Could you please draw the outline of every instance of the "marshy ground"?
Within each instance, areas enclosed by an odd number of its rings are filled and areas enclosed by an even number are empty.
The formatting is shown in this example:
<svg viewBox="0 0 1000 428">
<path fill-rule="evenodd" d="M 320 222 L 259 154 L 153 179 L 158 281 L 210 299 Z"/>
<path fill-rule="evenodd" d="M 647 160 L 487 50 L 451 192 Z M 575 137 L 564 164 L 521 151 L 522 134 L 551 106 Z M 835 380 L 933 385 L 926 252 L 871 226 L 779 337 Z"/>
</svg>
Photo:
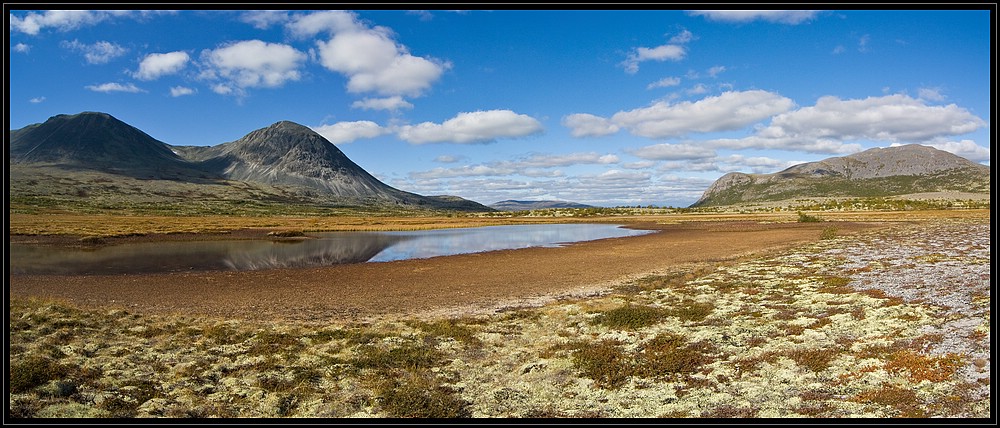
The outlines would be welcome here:
<svg viewBox="0 0 1000 428">
<path fill-rule="evenodd" d="M 586 417 L 609 418 L 664 417 L 694 418 L 991 417 L 991 265 L 990 212 L 953 212 L 916 216 L 841 216 L 845 220 L 773 226 L 746 218 L 664 230 L 658 234 L 553 249 L 525 250 L 424 261 L 392 262 L 413 281 L 417 267 L 447 269 L 448 262 L 467 270 L 485 258 L 510 269 L 521 256 L 540 261 L 573 260 L 576 271 L 609 270 L 608 276 L 554 275 L 552 287 L 519 288 L 517 284 L 537 277 L 475 275 L 495 281 L 436 292 L 441 295 L 481 289 L 489 298 L 442 305 L 443 299 L 413 308 L 379 305 L 346 312 L 324 311 L 324 300 L 299 316 L 278 307 L 299 307 L 293 298 L 272 298 L 251 318 L 240 303 L 223 310 L 193 310 L 136 298 L 124 304 L 79 297 L 12 276 L 9 306 L 9 416 L 19 418 L 62 417 L 336 417 Z M 669 258 L 695 246 L 693 228 L 731 246 L 690 259 Z M 686 245 L 672 249 L 663 234 L 676 233 Z M 786 230 L 795 235 L 768 242 L 769 231 Z M 63 285 L 92 291 L 101 281 Z M 599 253 L 612 260 L 602 265 L 587 264 Z M 344 271 L 326 269 L 327 281 L 337 280 Z M 758 247 L 742 250 L 736 247 L 754 239 Z M 301 278 L 290 289 L 308 290 Z M 441 281 L 464 285 L 457 275 Z M 508 284 L 517 292 L 501 299 Z"/>
</svg>

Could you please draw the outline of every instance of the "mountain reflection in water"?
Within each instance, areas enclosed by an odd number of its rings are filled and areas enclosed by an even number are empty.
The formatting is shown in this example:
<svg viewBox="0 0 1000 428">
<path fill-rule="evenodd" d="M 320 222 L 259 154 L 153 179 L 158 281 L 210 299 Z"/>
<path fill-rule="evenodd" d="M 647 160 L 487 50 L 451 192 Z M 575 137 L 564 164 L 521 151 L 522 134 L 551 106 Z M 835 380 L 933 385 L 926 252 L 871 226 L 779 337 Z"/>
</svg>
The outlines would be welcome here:
<svg viewBox="0 0 1000 428">
<path fill-rule="evenodd" d="M 123 244 L 92 249 L 73 249 L 14 244 L 9 246 L 9 265 L 11 274 L 55 274 L 72 275 L 95 274 L 130 274 L 217 270 L 256 270 L 280 268 L 295 268 L 369 262 L 380 262 L 507 249 L 560 245 L 567 243 L 648 233 L 644 231 L 627 229 L 612 225 L 588 224 L 557 224 L 553 225 L 523 225 L 399 232 L 326 232 L 309 234 L 314 238 L 291 241 L 208 241 Z"/>
</svg>

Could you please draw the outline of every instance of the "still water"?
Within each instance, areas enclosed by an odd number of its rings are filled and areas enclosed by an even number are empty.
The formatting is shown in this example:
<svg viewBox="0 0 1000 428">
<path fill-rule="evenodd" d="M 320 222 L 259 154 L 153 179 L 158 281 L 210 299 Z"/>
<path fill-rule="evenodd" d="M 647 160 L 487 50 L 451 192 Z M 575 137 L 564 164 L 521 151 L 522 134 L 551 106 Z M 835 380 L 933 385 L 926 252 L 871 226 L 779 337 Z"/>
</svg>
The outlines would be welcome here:
<svg viewBox="0 0 1000 428">
<path fill-rule="evenodd" d="M 211 241 L 143 243 L 126 244 L 90 249 L 70 249 L 21 245 L 9 245 L 9 267 L 12 274 L 128 274 L 216 270 L 254 270 L 293 267 L 310 267 L 350 263 L 379 262 L 532 247 L 553 247 L 575 242 L 640 235 L 650 232 L 603 224 L 552 224 L 548 225 L 518 225 L 402 232 L 327 232 L 309 234 L 316 239 L 285 241 Z"/>
</svg>

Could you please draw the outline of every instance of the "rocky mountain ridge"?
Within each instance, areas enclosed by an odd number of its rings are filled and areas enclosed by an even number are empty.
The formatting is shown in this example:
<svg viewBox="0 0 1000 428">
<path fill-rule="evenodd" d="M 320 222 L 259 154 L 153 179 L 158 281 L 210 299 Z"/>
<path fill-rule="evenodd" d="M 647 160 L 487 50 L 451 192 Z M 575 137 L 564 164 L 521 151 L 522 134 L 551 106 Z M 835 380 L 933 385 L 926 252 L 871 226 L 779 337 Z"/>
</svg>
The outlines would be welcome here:
<svg viewBox="0 0 1000 428">
<path fill-rule="evenodd" d="M 874 148 L 851 155 L 800 164 L 772 174 L 727 173 L 715 181 L 692 207 L 714 206 L 813 197 L 879 197 L 930 192 L 990 193 L 991 185 L 991 167 L 979 164 L 948 152 L 917 144 L 911 144 L 884 148 Z"/>
</svg>

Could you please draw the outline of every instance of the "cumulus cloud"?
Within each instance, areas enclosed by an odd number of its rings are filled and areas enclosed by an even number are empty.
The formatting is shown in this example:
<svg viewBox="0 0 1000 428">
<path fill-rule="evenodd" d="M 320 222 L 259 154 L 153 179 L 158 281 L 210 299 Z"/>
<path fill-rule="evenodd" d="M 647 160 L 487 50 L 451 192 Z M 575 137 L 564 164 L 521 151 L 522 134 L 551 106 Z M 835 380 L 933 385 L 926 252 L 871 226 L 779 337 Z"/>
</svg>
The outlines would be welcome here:
<svg viewBox="0 0 1000 428">
<path fill-rule="evenodd" d="M 152 15 L 167 14 L 173 14 L 177 11 L 161 10 L 118 10 L 98 11 L 76 10 L 49 10 L 42 12 L 29 12 L 23 15 L 11 13 L 9 17 L 9 31 L 14 32 L 19 32 L 31 35 L 37 35 L 43 30 L 51 28 L 58 31 L 65 32 L 86 26 L 94 25 L 109 19 L 119 17 L 144 18 Z"/>
<path fill-rule="evenodd" d="M 630 150 L 630 153 L 640 158 L 652 160 L 680 160 L 699 159 L 715 157 L 717 153 L 712 148 L 689 144 L 658 144 Z"/>
<path fill-rule="evenodd" d="M 89 85 L 84 88 L 97 92 L 103 92 L 107 93 L 114 92 L 122 92 L 133 93 L 146 92 L 131 83 L 127 84 L 115 83 L 107 83 L 96 85 Z"/>
<path fill-rule="evenodd" d="M 96 24 L 112 16 L 109 12 L 77 10 L 50 10 L 43 13 L 31 12 L 19 17 L 11 12 L 9 30 L 36 36 L 42 29 L 53 28 L 62 31 L 69 31 L 83 26 Z"/>
<path fill-rule="evenodd" d="M 191 88 L 181 86 L 171 87 L 170 93 L 172 97 L 178 97 L 186 95 L 192 95 L 196 91 Z"/>
<path fill-rule="evenodd" d="M 327 69 L 342 74 L 348 78 L 347 88 L 349 92 L 358 93 L 372 92 L 388 96 L 420 96 L 452 65 L 448 62 L 412 55 L 407 47 L 395 41 L 391 30 L 381 26 L 370 27 L 358 20 L 355 14 L 345 11 L 324 11 L 295 17 L 287 26 L 291 33 L 299 37 L 309 37 L 322 33 L 328 33 L 331 39 L 317 41 L 316 45 L 320 63 Z"/>
<path fill-rule="evenodd" d="M 367 139 L 374 138 L 389 133 L 389 130 L 371 121 L 354 121 L 352 122 L 340 122 L 330 125 L 324 125 L 311 128 L 315 131 L 334 144 L 340 144 L 349 143 L 361 139 Z"/>
<path fill-rule="evenodd" d="M 462 158 L 458 156 L 446 155 L 440 155 L 434 159 L 435 162 L 444 163 L 453 163 L 457 162 Z"/>
<path fill-rule="evenodd" d="M 640 62 L 652 60 L 663 62 L 667 60 L 676 61 L 683 59 L 686 55 L 686 50 L 683 46 L 668 44 L 651 48 L 643 47 L 636 47 L 621 64 L 627 73 L 634 74 L 638 72 Z"/>
<path fill-rule="evenodd" d="M 645 47 L 639 47 L 635 48 L 630 52 L 625 60 L 620 64 L 628 74 L 634 74 L 638 71 L 639 63 L 651 60 L 663 62 L 668 60 L 673 61 L 677 61 L 681 60 L 686 56 L 687 52 L 683 45 L 696 38 L 691 32 L 685 29 L 678 34 L 670 38 L 669 43 L 651 48 Z"/>
<path fill-rule="evenodd" d="M 243 13 L 240 17 L 241 21 L 249 24 L 258 29 L 265 29 L 269 28 L 273 25 L 286 23 L 289 19 L 288 11 L 272 10 L 257 10 Z"/>
<path fill-rule="evenodd" d="M 819 11 L 813 10 L 695 10 L 687 12 L 691 15 L 696 16 L 703 16 L 708 19 L 714 21 L 742 23 L 758 20 L 770 22 L 794 25 L 809 21 L 815 18 Z"/>
<path fill-rule="evenodd" d="M 610 118 L 612 122 L 628 130 L 632 134 L 649 138 L 661 138 L 676 137 L 695 132 L 713 132 L 739 129 L 748 125 L 789 110 L 794 104 L 791 100 L 778 94 L 760 90 L 738 92 L 726 92 L 694 102 L 687 101 L 673 104 L 661 101 L 647 107 L 617 113 Z"/>
<path fill-rule="evenodd" d="M 43 96 L 41 97 L 30 98 L 29 103 L 31 103 L 35 104 L 43 102 L 43 101 L 47 98 Z"/>
<path fill-rule="evenodd" d="M 28 53 L 30 50 L 30 46 L 26 44 L 22 43 L 17 43 L 13 48 L 14 52 L 24 53 Z"/>
<path fill-rule="evenodd" d="M 564 117 L 560 123 L 565 127 L 570 128 L 571 134 L 575 137 L 596 137 L 608 135 L 616 133 L 620 130 L 619 126 L 613 123 L 608 119 L 593 115 L 584 113 L 571 114 Z"/>
<path fill-rule="evenodd" d="M 848 140 L 875 140 L 895 142 L 920 142 L 943 136 L 959 135 L 972 132 L 987 125 L 985 121 L 973 115 L 967 110 L 952 104 L 941 106 L 932 106 L 906 95 L 897 94 L 886 96 L 844 100 L 834 96 L 821 97 L 814 106 L 803 108 L 776 116 L 768 127 L 759 131 L 758 135 L 765 138 L 827 139 Z"/>
<path fill-rule="evenodd" d="M 991 153 L 989 148 L 983 147 L 970 140 L 936 142 L 925 144 L 941 150 L 946 151 L 965 158 L 975 162 L 984 162 L 991 161 Z"/>
<path fill-rule="evenodd" d="M 552 171 L 551 168 L 585 164 L 613 164 L 619 162 L 619 158 L 611 154 L 601 154 L 594 152 L 555 155 L 543 154 L 536 154 L 510 161 L 499 161 L 476 165 L 466 165 L 458 167 L 448 168 L 439 167 L 428 171 L 410 173 L 411 178 L 424 179 L 484 176 L 501 176 L 520 175 L 530 177 L 556 177 L 565 175 L 562 171 Z M 457 160 L 450 157 L 444 159 Z"/>
<path fill-rule="evenodd" d="M 615 155 L 611 154 L 606 154 L 602 155 L 595 152 L 588 152 L 584 153 L 574 153 L 562 155 L 543 155 L 537 154 L 511 162 L 511 165 L 520 168 L 548 168 L 562 166 L 567 166 L 581 164 L 611 164 L 619 162 L 619 158 Z"/>
<path fill-rule="evenodd" d="M 223 82 L 214 85 L 213 90 L 218 93 L 225 94 L 236 92 L 245 88 L 265 87 L 270 88 L 282 86 L 286 81 L 298 81 L 302 76 L 298 69 L 308 56 L 288 45 L 264 42 L 260 40 L 249 40 L 231 43 L 216 49 L 203 51 L 202 55 L 203 65 L 208 68 L 202 73 L 202 78 L 214 80 L 222 78 Z"/>
<path fill-rule="evenodd" d="M 407 125 L 399 128 L 398 134 L 401 139 L 413 144 L 418 144 L 442 142 L 459 143 L 482 143 L 491 142 L 498 138 L 514 138 L 527 136 L 541 132 L 543 128 L 539 121 L 527 115 L 519 114 L 509 110 L 491 110 L 460 113 L 455 117 L 440 124 L 429 122 L 424 122 L 417 125 Z"/>
<path fill-rule="evenodd" d="M 350 106 L 353 108 L 360 108 L 366 110 L 381 110 L 396 111 L 402 109 L 412 109 L 414 105 L 406 101 L 400 96 L 392 96 L 394 97 L 380 98 L 366 98 L 362 100 L 356 101 Z"/>
<path fill-rule="evenodd" d="M 353 12 L 338 10 L 329 10 L 292 17 L 286 26 L 294 36 L 302 38 L 311 37 L 321 33 L 335 34 L 339 32 L 354 31 L 364 31 L 365 27 L 357 18 Z"/>
<path fill-rule="evenodd" d="M 707 71 L 708 75 L 713 78 L 715 77 L 726 70 L 726 66 L 713 66 Z"/>
<path fill-rule="evenodd" d="M 940 102 L 945 100 L 946 98 L 942 93 L 941 88 L 918 88 L 918 98 L 929 101 L 936 101 Z"/>
<path fill-rule="evenodd" d="M 927 105 L 924 101 L 900 94 L 845 100 L 832 96 L 821 97 L 814 106 L 803 108 L 774 116 L 769 126 L 759 128 L 754 135 L 739 139 L 722 139 L 707 141 L 710 146 L 719 148 L 740 149 L 754 148 L 763 149 L 779 149 L 820 153 L 848 154 L 860 151 L 862 145 L 844 141 L 885 141 L 893 143 L 916 143 L 935 142 L 943 138 L 969 133 L 989 125 L 984 120 L 953 104 L 938 106 Z"/>
<path fill-rule="evenodd" d="M 82 43 L 77 40 L 67 41 L 60 42 L 62 47 L 72 50 L 82 52 L 87 62 L 91 64 L 102 64 L 110 62 L 114 58 L 124 55 L 128 49 L 114 43 L 106 41 L 100 41 L 90 45 Z"/>
<path fill-rule="evenodd" d="M 147 55 L 140 63 L 138 71 L 132 75 L 139 80 L 154 80 L 164 75 L 173 74 L 178 72 L 184 68 L 190 59 L 189 55 L 186 52 L 180 51 L 165 53 L 156 53 Z"/>
<path fill-rule="evenodd" d="M 679 77 L 666 77 L 650 84 L 647 87 L 647 89 L 651 89 L 663 87 L 667 87 L 679 85 L 681 81 Z"/>
</svg>

